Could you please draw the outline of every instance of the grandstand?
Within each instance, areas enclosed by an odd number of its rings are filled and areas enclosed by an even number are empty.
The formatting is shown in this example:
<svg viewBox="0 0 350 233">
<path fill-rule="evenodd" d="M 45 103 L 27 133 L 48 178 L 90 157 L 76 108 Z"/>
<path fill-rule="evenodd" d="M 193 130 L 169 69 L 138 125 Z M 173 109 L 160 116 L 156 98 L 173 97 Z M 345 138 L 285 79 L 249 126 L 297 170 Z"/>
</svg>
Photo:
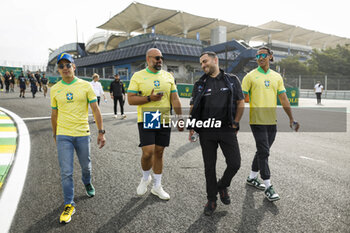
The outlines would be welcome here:
<svg viewBox="0 0 350 233">
<path fill-rule="evenodd" d="M 134 72 L 145 67 L 145 54 L 148 48 L 156 47 L 161 50 L 165 59 L 164 69 L 173 72 L 176 79 L 186 82 L 201 74 L 198 58 L 202 51 L 210 49 L 219 52 L 220 64 L 226 71 L 238 73 L 242 75 L 254 66 L 254 49 L 249 45 L 256 42 L 270 46 L 275 52 L 276 61 L 290 55 L 299 55 L 300 59 L 304 60 L 309 56 L 313 49 L 321 49 L 350 43 L 350 39 L 327 34 L 275 21 L 268 22 L 257 27 L 232 23 L 213 18 L 199 16 L 177 10 L 165 9 L 134 2 L 125 9 L 111 18 L 107 22 L 97 27 L 106 31 L 95 34 L 86 44 L 80 43 L 75 43 L 64 45 L 49 55 L 48 71 L 55 71 L 55 59 L 59 53 L 65 51 L 73 54 L 76 58 L 77 72 L 78 76 L 90 76 L 95 72 L 99 73 L 102 78 L 109 78 L 115 73 L 120 73 L 122 79 L 126 80 L 130 78 Z"/>
</svg>

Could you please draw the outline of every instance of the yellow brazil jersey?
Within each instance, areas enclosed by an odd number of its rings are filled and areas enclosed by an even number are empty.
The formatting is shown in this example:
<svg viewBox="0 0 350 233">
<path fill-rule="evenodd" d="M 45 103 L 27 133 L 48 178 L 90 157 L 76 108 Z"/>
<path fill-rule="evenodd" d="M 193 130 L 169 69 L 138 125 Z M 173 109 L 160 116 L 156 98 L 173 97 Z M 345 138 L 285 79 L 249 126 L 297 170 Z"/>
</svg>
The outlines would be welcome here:
<svg viewBox="0 0 350 233">
<path fill-rule="evenodd" d="M 242 83 L 242 89 L 244 94 L 249 94 L 250 104 L 250 124 L 265 125 L 275 125 L 277 122 L 276 110 L 277 102 L 277 95 L 286 92 L 283 81 L 283 79 L 280 74 L 270 69 L 268 69 L 266 73 L 260 66 L 258 68 L 253 70 L 244 77 Z"/>
<path fill-rule="evenodd" d="M 51 101 L 51 107 L 58 110 L 57 129 L 56 135 L 77 136 L 86 136 L 90 135 L 88 120 L 88 104 L 98 101 L 90 83 L 75 77 L 71 83 L 66 83 L 62 80 L 57 83 L 52 87 L 50 91 Z"/>
<path fill-rule="evenodd" d="M 138 110 L 138 122 L 143 122 L 143 111 L 155 111 L 159 110 L 161 113 L 161 122 L 162 122 L 169 123 L 170 107 L 170 98 L 172 93 L 177 91 L 173 76 L 169 73 L 163 70 L 161 70 L 156 73 L 151 72 L 148 68 L 139 71 L 134 73 L 132 77 L 128 88 L 128 92 L 132 93 L 136 93 L 141 96 L 149 96 L 154 88 L 154 94 L 157 94 L 159 91 L 165 93 L 160 101 L 152 101 L 148 103 L 142 105 L 138 105 L 137 112 Z"/>
</svg>

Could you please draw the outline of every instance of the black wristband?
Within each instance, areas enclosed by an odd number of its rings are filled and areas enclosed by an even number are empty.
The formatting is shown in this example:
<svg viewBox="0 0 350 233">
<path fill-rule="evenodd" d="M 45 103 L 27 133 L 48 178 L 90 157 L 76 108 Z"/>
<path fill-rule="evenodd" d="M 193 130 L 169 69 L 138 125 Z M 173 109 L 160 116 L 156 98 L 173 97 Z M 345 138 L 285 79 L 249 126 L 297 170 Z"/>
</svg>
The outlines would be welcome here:
<svg viewBox="0 0 350 233">
<path fill-rule="evenodd" d="M 105 130 L 98 130 L 98 133 L 101 134 L 105 134 Z"/>
<path fill-rule="evenodd" d="M 147 101 L 150 102 L 151 102 L 151 100 L 150 96 L 147 96 Z"/>
</svg>

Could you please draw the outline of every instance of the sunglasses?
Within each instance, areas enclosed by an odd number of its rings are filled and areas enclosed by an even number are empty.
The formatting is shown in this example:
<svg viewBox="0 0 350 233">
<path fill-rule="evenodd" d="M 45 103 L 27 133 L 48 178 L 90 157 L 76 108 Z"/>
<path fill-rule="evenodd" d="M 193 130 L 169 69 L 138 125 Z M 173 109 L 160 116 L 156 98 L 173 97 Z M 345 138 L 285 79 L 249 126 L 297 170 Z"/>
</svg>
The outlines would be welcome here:
<svg viewBox="0 0 350 233">
<path fill-rule="evenodd" d="M 149 57 L 154 57 L 157 61 L 162 60 L 164 61 L 164 57 L 162 56 L 151 56 Z"/>
<path fill-rule="evenodd" d="M 58 67 L 60 69 L 64 69 L 66 67 L 68 69 L 69 69 L 73 66 L 72 65 L 71 63 L 67 63 L 65 64 L 59 64 Z"/>
<path fill-rule="evenodd" d="M 256 55 L 256 59 L 259 59 L 261 57 L 265 59 L 266 57 L 267 59 L 268 54 L 264 53 L 260 54 L 258 54 Z"/>
</svg>

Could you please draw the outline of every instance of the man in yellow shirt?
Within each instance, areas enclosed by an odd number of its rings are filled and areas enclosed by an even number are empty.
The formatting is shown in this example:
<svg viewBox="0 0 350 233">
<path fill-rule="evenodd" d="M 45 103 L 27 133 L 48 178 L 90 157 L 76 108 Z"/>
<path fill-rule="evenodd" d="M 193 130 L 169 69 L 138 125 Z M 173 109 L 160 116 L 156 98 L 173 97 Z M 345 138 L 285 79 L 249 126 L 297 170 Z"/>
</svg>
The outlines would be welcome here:
<svg viewBox="0 0 350 233">
<path fill-rule="evenodd" d="M 97 125 L 98 133 L 97 143 L 101 149 L 105 143 L 102 117 L 99 109 L 97 105 L 97 98 L 90 83 L 80 79 L 74 76 L 75 66 L 74 61 L 71 55 L 67 53 L 60 53 L 57 59 L 58 70 L 63 79 L 56 84 L 50 89 L 51 105 L 52 109 L 51 120 L 53 132 L 53 136 L 57 146 L 58 156 L 61 174 L 61 180 L 64 197 L 64 210 L 60 217 L 60 222 L 67 223 L 71 221 L 71 217 L 75 212 L 73 173 L 74 151 L 76 151 L 82 171 L 82 180 L 85 186 L 87 195 L 92 198 L 95 194 L 95 190 L 91 182 L 90 138 L 90 131 L 88 121 L 88 104 L 90 104 Z"/>
<path fill-rule="evenodd" d="M 294 120 L 281 75 L 269 68 L 269 62 L 273 60 L 273 53 L 268 47 L 262 47 L 258 49 L 256 57 L 259 67 L 253 70 L 245 76 L 242 82 L 242 90 L 246 97 L 249 96 L 250 104 L 250 126 L 255 139 L 257 150 L 252 165 L 252 169 L 248 178 L 247 179 L 247 184 L 255 187 L 261 190 L 265 190 L 265 194 L 269 201 L 275 201 L 280 199 L 279 195 L 274 190 L 270 180 L 270 172 L 268 162 L 268 158 L 270 154 L 270 149 L 275 139 L 277 128 L 276 126 L 277 122 L 276 112 L 277 100 L 277 95 L 290 121 L 290 127 L 297 131 L 299 128 L 299 124 Z M 263 180 L 262 184 L 258 179 L 258 173 L 260 170 L 260 175 Z"/>
<path fill-rule="evenodd" d="M 169 124 L 170 108 L 171 103 L 175 111 L 178 116 L 182 114 L 181 110 L 181 106 L 173 76 L 169 73 L 161 69 L 163 62 L 163 57 L 161 51 L 155 48 L 152 48 L 147 51 L 146 56 L 148 67 L 135 73 L 132 77 L 128 89 L 128 101 L 130 105 L 138 105 L 138 125 L 140 141 L 140 146 L 142 150 L 141 164 L 143 176 L 137 190 L 137 195 L 144 195 L 147 191 L 147 187 L 150 183 L 152 179 L 150 173 L 153 168 L 154 184 L 150 192 L 155 195 L 164 200 L 170 200 L 170 195 L 163 190 L 161 183 L 163 164 L 163 155 L 165 147 L 169 146 L 171 128 L 166 124 Z M 181 132 L 184 127 L 178 127 Z"/>
</svg>

